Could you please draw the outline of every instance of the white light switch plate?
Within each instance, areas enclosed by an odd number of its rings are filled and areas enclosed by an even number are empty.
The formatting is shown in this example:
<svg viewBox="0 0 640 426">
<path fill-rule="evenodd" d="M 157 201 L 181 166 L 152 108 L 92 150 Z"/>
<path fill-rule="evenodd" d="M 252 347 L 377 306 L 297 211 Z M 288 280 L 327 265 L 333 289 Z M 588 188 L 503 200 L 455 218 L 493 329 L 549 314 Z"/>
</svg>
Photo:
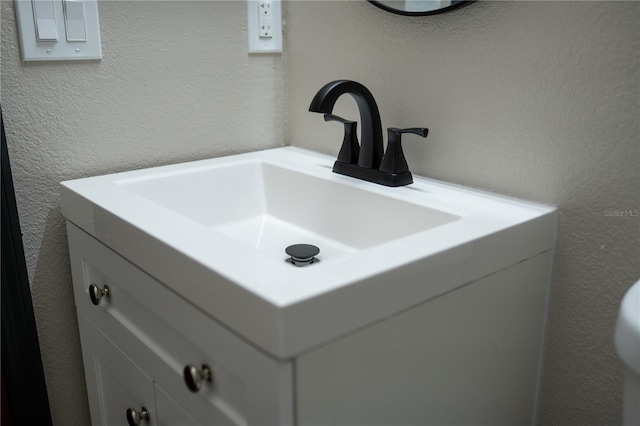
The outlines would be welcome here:
<svg viewBox="0 0 640 426">
<path fill-rule="evenodd" d="M 51 30 L 55 31 L 57 40 L 43 41 L 38 41 L 36 34 L 36 26 L 34 18 L 33 5 L 32 0 L 15 0 L 16 12 L 22 58 L 25 61 L 75 60 L 102 59 L 97 0 L 84 0 L 81 5 L 77 4 L 69 5 L 74 7 L 74 11 L 78 11 L 78 6 L 84 6 L 85 34 L 86 40 L 77 40 L 77 34 L 83 32 L 79 30 L 78 16 L 72 16 L 70 21 L 68 22 L 63 0 L 50 0 L 53 5 L 55 17 L 55 27 Z M 66 32 L 71 28 L 75 29 L 69 36 Z"/>
<path fill-rule="evenodd" d="M 282 27 L 281 0 L 247 0 L 248 30 L 248 37 L 249 53 L 277 53 L 282 52 L 283 40 Z M 266 32 L 268 36 L 264 37 L 265 32 L 261 32 L 261 27 L 265 21 L 260 19 L 260 11 L 264 9 L 265 4 L 269 5 L 270 12 L 267 21 L 270 27 Z"/>
</svg>

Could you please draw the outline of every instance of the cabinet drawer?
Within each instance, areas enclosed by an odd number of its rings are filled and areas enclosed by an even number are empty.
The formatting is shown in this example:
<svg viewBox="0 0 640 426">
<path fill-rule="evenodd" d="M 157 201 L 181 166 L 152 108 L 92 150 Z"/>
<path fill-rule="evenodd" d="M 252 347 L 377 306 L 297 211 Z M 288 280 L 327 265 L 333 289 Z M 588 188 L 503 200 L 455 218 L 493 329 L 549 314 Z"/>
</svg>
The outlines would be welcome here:
<svg viewBox="0 0 640 426">
<path fill-rule="evenodd" d="M 197 309 L 178 295 L 74 225 L 68 222 L 67 226 L 76 306 L 139 366 L 180 406 L 201 424 L 212 424 L 212 419 L 221 415 L 227 424 L 293 424 L 293 388 L 291 363 L 277 361 L 264 354 L 226 329 L 209 315 Z M 212 371 L 213 381 L 204 383 L 198 392 L 191 392 L 186 386 L 182 371 L 189 364 L 199 369 L 206 364 Z M 88 291 L 91 285 L 109 289 L 108 295 L 102 297 L 98 305 L 93 304 Z"/>
</svg>

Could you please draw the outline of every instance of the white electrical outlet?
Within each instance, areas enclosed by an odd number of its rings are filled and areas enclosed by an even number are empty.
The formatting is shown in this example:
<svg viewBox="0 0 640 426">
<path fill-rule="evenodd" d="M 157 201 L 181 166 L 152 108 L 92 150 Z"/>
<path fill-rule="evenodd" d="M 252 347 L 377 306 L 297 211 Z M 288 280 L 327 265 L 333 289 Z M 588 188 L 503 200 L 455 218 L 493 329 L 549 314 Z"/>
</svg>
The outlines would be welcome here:
<svg viewBox="0 0 640 426">
<path fill-rule="evenodd" d="M 258 18 L 259 38 L 273 38 L 273 29 L 272 22 L 273 18 L 272 11 L 272 4 L 271 0 L 258 0 Z"/>
<path fill-rule="evenodd" d="M 275 53 L 282 52 L 282 31 L 281 0 L 247 0 L 248 24 L 248 37 L 249 53 Z"/>
</svg>

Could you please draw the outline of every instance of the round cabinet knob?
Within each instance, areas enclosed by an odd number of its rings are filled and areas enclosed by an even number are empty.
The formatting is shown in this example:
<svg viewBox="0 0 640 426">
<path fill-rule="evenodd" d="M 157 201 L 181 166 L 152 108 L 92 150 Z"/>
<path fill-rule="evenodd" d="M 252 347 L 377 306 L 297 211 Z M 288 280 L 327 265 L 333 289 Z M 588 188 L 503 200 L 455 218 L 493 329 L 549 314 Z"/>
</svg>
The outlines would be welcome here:
<svg viewBox="0 0 640 426">
<path fill-rule="evenodd" d="M 110 291 L 109 287 L 105 285 L 102 289 L 95 284 L 91 284 L 89 287 L 89 295 L 92 303 L 96 306 L 100 304 L 102 297 L 110 297 Z"/>
<path fill-rule="evenodd" d="M 142 407 L 140 412 L 132 408 L 128 408 L 126 411 L 126 416 L 129 426 L 135 426 L 140 425 L 143 420 L 149 421 L 149 414 L 148 410 L 144 407 Z"/>
<path fill-rule="evenodd" d="M 191 365 L 187 365 L 184 369 L 184 376 L 185 382 L 188 388 L 193 392 L 198 392 L 200 389 L 204 381 L 213 382 L 213 375 L 211 369 L 207 365 L 203 365 L 199 371 L 195 366 Z"/>
</svg>

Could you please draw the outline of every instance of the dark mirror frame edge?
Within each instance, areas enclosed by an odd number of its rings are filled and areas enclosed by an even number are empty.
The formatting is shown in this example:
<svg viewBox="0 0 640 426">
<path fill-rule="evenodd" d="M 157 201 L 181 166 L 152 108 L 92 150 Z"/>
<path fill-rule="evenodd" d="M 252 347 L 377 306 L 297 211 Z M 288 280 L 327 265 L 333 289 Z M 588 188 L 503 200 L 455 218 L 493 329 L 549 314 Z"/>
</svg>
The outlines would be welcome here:
<svg viewBox="0 0 640 426">
<path fill-rule="evenodd" d="M 440 14 L 449 12 L 469 5 L 470 4 L 475 2 L 477 0 L 468 0 L 460 1 L 450 6 L 443 8 L 431 11 L 421 12 L 415 12 L 403 11 L 398 9 L 392 8 L 378 1 L 374 0 L 366 0 L 375 6 L 381 9 L 394 14 L 406 16 L 428 16 Z"/>
</svg>

